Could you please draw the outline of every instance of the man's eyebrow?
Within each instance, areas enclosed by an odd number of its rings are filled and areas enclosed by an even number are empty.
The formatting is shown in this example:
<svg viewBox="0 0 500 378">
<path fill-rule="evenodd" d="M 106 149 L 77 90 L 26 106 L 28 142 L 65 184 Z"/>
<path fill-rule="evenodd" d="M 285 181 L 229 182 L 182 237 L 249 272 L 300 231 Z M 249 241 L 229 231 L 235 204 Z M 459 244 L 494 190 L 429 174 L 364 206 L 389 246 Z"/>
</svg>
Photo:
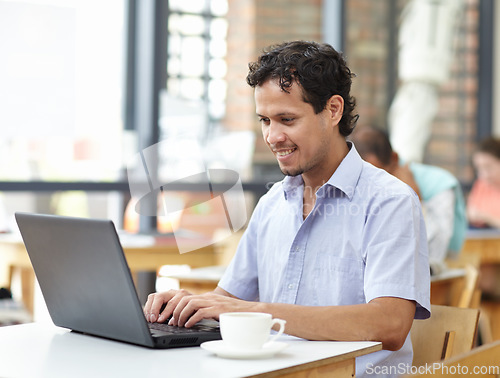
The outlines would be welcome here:
<svg viewBox="0 0 500 378">
<path fill-rule="evenodd" d="M 282 112 L 274 115 L 272 115 L 276 117 L 283 116 L 293 116 L 296 114 L 292 112 Z M 258 113 L 256 113 L 257 116 L 263 118 L 267 118 L 267 116 L 262 115 Z"/>
</svg>

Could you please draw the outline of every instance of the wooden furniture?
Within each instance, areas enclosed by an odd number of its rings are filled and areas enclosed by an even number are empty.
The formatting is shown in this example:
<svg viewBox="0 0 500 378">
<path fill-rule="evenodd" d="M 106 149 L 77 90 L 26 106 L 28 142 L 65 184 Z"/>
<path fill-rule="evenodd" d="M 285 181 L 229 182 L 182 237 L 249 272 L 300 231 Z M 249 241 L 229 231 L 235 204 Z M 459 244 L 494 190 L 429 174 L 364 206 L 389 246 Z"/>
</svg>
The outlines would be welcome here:
<svg viewBox="0 0 500 378">
<path fill-rule="evenodd" d="M 121 236 L 121 240 L 127 261 L 135 281 L 137 282 L 137 273 L 143 271 L 156 272 L 159 267 L 166 264 L 187 264 L 194 268 L 217 265 L 219 264 L 219 253 L 216 245 L 209 245 L 191 252 L 179 254 L 174 237 L 157 239 L 148 236 L 136 235 Z M 33 312 L 34 286 L 35 278 L 29 258 L 21 238 L 19 234 L 0 235 L 0 286 L 10 288 L 12 283 L 14 273 L 19 272 L 21 282 L 22 300 L 28 311 Z"/>
<path fill-rule="evenodd" d="M 443 360 L 470 350 L 474 344 L 478 324 L 479 314 L 479 309 L 467 309 L 447 306 L 431 305 L 431 318 L 423 320 L 414 320 L 411 330 L 411 337 L 414 351 L 413 366 L 421 366 Z"/>
<path fill-rule="evenodd" d="M 478 253 L 481 257 L 481 264 L 496 263 L 496 264 L 500 263 L 500 230 L 494 229 L 479 229 L 477 230 L 468 230 L 465 242 L 462 249 L 462 253 Z"/>
<path fill-rule="evenodd" d="M 463 308 L 478 308 L 480 303 L 480 293 L 478 289 L 479 269 L 471 264 L 467 263 L 458 268 L 451 268 L 437 275 L 431 277 L 431 303 L 434 304 L 452 306 Z"/>
<path fill-rule="evenodd" d="M 214 290 L 221 278 L 226 268 L 225 266 L 213 266 L 209 267 L 205 267 L 193 269 L 189 273 L 170 275 L 166 277 L 176 279 L 179 283 L 179 288 L 187 290 L 194 294 L 199 294 Z"/>
<path fill-rule="evenodd" d="M 431 304 L 451 306 L 458 306 L 463 290 L 465 286 L 466 270 L 461 268 L 459 269 L 448 269 L 439 274 L 431 276 L 431 293 L 430 291 Z"/>
<path fill-rule="evenodd" d="M 479 288 L 483 287 L 482 281 L 484 284 L 485 270 L 500 272 L 500 230 L 496 229 L 476 229 L 474 230 L 468 230 L 466 239 L 463 246 L 462 255 L 466 256 L 476 254 L 480 256 L 480 281 Z M 500 301 L 493 299 L 484 300 L 484 297 L 481 301 L 481 329 L 487 329 L 492 340 L 500 340 Z M 500 277 L 495 277 L 496 286 L 500 285 Z M 485 342 L 489 341 L 489 337 L 481 337 L 486 338 Z"/>
<path fill-rule="evenodd" d="M 243 234 L 244 230 L 240 230 L 224 240 L 223 244 L 218 245 L 218 256 L 219 265 L 196 268 L 192 269 L 189 273 L 170 275 L 166 277 L 176 279 L 179 283 L 179 288 L 187 290 L 192 293 L 199 294 L 214 290 L 221 278 L 227 266 L 231 261 L 236 251 L 239 242 Z"/>
<path fill-rule="evenodd" d="M 465 280 L 463 288 L 458 301 L 458 307 L 463 308 L 479 308 L 480 302 L 480 292 L 478 288 L 479 274 L 479 268 L 474 266 L 471 264 L 466 264 L 464 268 L 466 272 L 465 273 Z"/>
<path fill-rule="evenodd" d="M 353 377 L 355 373 L 355 357 L 381 350 L 381 342 L 336 342 L 308 341 L 283 335 L 278 341 L 287 343 L 288 347 L 273 358 L 248 360 L 222 359 L 199 347 L 195 347 L 155 350 L 95 337 L 74 333 L 47 323 L 33 323 L 21 325 L 0 327 L 0 355 L 2 359 L 0 370 L 0 377 L 53 377 L 92 378 L 109 377 L 131 378 L 142 377 L 172 377 L 181 378 L 201 377 L 206 378 L 269 377 Z"/>
<path fill-rule="evenodd" d="M 500 366 L 499 362 L 500 350 L 500 341 L 495 342 L 483 345 L 468 352 L 451 358 L 439 364 L 434 364 L 428 369 L 422 369 L 420 374 L 418 371 L 410 377 L 439 377 L 462 376 L 500 377 Z"/>
</svg>

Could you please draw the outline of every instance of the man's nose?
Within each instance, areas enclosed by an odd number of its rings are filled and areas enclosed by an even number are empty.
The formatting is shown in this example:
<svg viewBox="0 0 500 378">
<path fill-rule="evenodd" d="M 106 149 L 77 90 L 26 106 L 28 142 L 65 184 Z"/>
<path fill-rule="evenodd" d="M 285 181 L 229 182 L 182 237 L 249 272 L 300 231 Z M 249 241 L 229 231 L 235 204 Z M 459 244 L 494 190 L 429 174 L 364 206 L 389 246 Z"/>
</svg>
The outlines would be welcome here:
<svg viewBox="0 0 500 378">
<path fill-rule="evenodd" d="M 283 131 L 281 125 L 275 123 L 271 123 L 268 128 L 266 138 L 267 143 L 271 145 L 274 145 L 278 143 L 283 142 L 286 140 L 286 136 Z"/>
</svg>

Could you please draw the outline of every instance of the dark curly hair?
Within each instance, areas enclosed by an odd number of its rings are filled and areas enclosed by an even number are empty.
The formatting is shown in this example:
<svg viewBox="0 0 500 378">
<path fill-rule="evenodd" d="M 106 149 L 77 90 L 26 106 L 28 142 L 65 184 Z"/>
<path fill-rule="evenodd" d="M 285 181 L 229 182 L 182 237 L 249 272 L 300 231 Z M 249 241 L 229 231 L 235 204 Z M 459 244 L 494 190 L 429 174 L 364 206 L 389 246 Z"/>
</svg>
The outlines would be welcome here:
<svg viewBox="0 0 500 378">
<path fill-rule="evenodd" d="M 334 95 L 340 95 L 344 101 L 343 115 L 339 123 L 339 132 L 345 137 L 351 134 L 359 115 L 353 114 L 356 103 L 355 98 L 350 93 L 352 79 L 355 75 L 349 70 L 342 55 L 329 45 L 306 41 L 293 41 L 271 46 L 263 52 L 256 62 L 249 63 L 249 72 L 246 79 L 248 84 L 254 88 L 271 79 L 277 79 L 282 90 L 289 93 L 289 89 L 295 80 L 302 88 L 304 102 L 312 105 L 316 115 L 324 110 L 329 99 Z"/>
</svg>

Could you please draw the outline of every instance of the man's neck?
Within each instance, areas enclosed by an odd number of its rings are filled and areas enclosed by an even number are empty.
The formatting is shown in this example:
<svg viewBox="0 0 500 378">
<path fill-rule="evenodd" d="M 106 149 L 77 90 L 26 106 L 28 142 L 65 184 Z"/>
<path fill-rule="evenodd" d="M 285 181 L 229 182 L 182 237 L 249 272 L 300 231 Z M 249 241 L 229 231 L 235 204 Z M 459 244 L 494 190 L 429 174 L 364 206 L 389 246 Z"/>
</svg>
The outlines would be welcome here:
<svg viewBox="0 0 500 378">
<path fill-rule="evenodd" d="M 306 192 L 306 188 L 310 188 L 311 193 L 315 196 L 316 191 L 322 186 L 330 179 L 342 162 L 349 152 L 349 148 L 344 139 L 341 143 L 334 148 L 334 152 L 329 160 L 320 166 L 313 170 L 303 173 L 302 176 L 304 183 L 304 193 Z"/>
</svg>

